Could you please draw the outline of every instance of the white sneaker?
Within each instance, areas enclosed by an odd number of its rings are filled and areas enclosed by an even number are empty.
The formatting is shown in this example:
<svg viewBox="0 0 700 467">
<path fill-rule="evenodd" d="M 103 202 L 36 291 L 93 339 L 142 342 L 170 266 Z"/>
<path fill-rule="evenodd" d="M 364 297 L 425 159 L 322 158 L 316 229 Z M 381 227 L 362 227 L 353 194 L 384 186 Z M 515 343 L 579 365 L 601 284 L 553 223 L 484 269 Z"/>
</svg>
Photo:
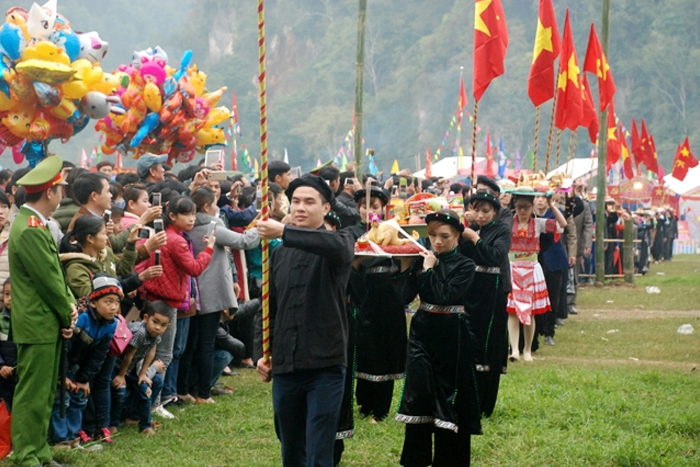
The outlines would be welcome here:
<svg viewBox="0 0 700 467">
<path fill-rule="evenodd" d="M 166 419 L 175 419 L 175 416 L 161 405 L 159 405 L 151 412 L 154 414 Z"/>
</svg>

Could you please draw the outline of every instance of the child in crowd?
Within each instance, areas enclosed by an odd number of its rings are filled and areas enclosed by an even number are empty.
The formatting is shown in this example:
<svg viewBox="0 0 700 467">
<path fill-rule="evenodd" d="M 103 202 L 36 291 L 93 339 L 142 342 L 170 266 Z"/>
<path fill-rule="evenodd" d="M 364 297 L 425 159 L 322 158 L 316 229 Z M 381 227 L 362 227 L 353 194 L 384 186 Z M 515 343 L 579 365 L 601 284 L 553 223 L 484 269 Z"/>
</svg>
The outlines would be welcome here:
<svg viewBox="0 0 700 467">
<path fill-rule="evenodd" d="M 11 288 L 10 278 L 8 276 L 3 285 L 3 303 L 4 307 L 0 316 L 0 397 L 4 401 L 7 408 L 11 413 L 14 390 L 16 382 L 15 368 L 17 364 L 17 347 L 15 343 L 10 340 Z"/>
<path fill-rule="evenodd" d="M 155 362 L 156 348 L 161 341 L 161 337 L 171 323 L 171 309 L 164 301 L 146 302 L 146 310 L 142 321 L 129 324 L 129 328 L 133 335 L 132 339 L 123 354 L 117 358 L 114 370 L 114 377 L 112 382 L 111 433 L 116 433 L 119 427 L 125 402 L 129 402 L 126 408 L 128 422 L 133 423 L 132 415 L 138 416 L 138 423 L 140 431 L 149 436 L 155 434 L 151 424 L 151 410 L 152 404 L 163 385 L 163 378 L 161 374 L 164 368 L 163 362 L 159 360 Z M 150 378 L 148 374 L 152 364 L 157 371 Z"/>
<path fill-rule="evenodd" d="M 68 346 L 68 376 L 65 382 L 67 393 L 66 400 L 62 400 L 60 388 L 57 392 L 52 410 L 50 426 L 50 435 L 52 443 L 57 446 L 71 448 L 88 442 L 91 440 L 82 429 L 82 416 L 90 394 L 90 387 L 95 376 L 99 371 L 109 351 L 111 342 L 117 325 L 116 317 L 120 310 L 120 302 L 123 296 L 123 292 L 118 280 L 106 274 L 99 273 L 94 276 L 90 300 L 85 311 L 80 313 L 71 339 L 64 344 Z M 61 404 L 66 406 L 65 417 L 61 416 Z"/>
<path fill-rule="evenodd" d="M 167 236 L 167 244 L 160 249 L 160 260 L 163 267 L 163 275 L 144 284 L 143 289 L 147 301 L 162 301 L 170 307 L 170 325 L 165 332 L 157 350 L 157 359 L 161 360 L 167 369 L 162 397 L 164 403 L 175 396 L 177 391 L 177 375 L 179 359 L 185 349 L 189 327 L 189 318 L 177 320 L 179 310 L 191 310 L 191 298 L 197 301 L 198 295 L 196 280 L 191 280 L 202 274 L 211 261 L 216 238 L 215 230 L 209 237 L 203 239 L 207 246 L 195 258 L 191 241 L 187 233 L 194 228 L 196 217 L 196 205 L 189 197 L 179 196 L 169 200 L 166 214 L 163 219 Z M 154 265 L 155 259 L 154 255 L 142 264 L 146 267 Z M 182 397 L 187 402 L 195 402 L 193 397 Z M 183 327 L 178 334 L 177 327 Z"/>
</svg>

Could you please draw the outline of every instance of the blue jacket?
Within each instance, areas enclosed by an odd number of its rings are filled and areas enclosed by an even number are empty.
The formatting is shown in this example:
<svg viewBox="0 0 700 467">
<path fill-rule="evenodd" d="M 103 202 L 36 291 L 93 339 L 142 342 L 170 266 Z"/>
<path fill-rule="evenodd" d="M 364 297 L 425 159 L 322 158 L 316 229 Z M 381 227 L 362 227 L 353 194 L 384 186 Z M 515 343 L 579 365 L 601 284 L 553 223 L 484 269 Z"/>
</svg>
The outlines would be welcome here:
<svg viewBox="0 0 700 467">
<path fill-rule="evenodd" d="M 560 238 L 555 243 L 553 234 L 542 234 L 540 237 L 541 251 L 539 261 L 545 265 L 547 270 L 552 271 L 557 271 L 569 269 L 569 264 L 567 255 Z M 550 219 L 556 219 L 551 209 L 547 209 L 544 215 L 540 216 L 541 218 Z"/>
<path fill-rule="evenodd" d="M 74 334 L 70 341 L 66 343 L 68 347 L 68 356 L 69 368 L 73 373 L 77 382 L 82 383 L 90 383 L 99 371 L 107 356 L 117 325 L 116 318 L 109 321 L 98 316 L 92 306 L 88 305 L 88 310 L 79 315 Z"/>
</svg>

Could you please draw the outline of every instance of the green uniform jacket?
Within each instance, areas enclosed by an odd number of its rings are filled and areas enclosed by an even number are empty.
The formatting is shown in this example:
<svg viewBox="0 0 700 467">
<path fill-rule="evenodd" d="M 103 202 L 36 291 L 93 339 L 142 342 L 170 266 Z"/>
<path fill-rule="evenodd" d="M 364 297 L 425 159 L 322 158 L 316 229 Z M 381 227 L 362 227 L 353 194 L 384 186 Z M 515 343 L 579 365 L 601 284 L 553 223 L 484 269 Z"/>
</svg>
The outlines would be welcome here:
<svg viewBox="0 0 700 467">
<path fill-rule="evenodd" d="M 22 206 L 12 226 L 9 242 L 9 255 L 10 273 L 12 280 L 12 312 L 11 316 L 13 339 L 17 344 L 47 344 L 56 342 L 59 337 L 60 329 L 70 327 L 72 310 L 71 305 L 75 300 L 66 282 L 59 258 L 57 245 L 48 228 L 42 225 L 36 213 Z"/>
<path fill-rule="evenodd" d="M 125 278 L 131 274 L 135 263 L 137 254 L 133 243 L 128 243 L 121 258 L 117 258 L 109 247 L 104 249 L 100 258 L 94 258 L 88 255 L 81 253 L 65 253 L 60 255 L 66 275 L 66 282 L 76 298 L 80 298 L 91 295 L 92 289 L 92 280 L 95 274 L 100 273 L 104 273 L 116 278 L 120 276 Z"/>
</svg>

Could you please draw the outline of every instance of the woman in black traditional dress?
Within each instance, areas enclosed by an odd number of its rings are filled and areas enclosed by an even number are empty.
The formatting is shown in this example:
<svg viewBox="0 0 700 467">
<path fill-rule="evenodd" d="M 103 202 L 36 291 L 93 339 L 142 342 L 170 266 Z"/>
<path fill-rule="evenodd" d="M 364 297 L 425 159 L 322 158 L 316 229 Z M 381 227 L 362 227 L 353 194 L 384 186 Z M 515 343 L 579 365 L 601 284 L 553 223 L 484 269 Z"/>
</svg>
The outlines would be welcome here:
<svg viewBox="0 0 700 467">
<path fill-rule="evenodd" d="M 473 338 L 469 329 L 464 304 L 468 299 L 475 269 L 474 262 L 459 253 L 459 241 L 464 228 L 454 211 L 443 210 L 426 216 L 430 241 L 433 251 L 422 253 L 423 262 L 415 277 L 417 290 L 421 301 L 420 306 L 412 320 L 409 336 L 405 382 L 397 420 L 406 423 L 406 429 L 401 462 L 405 466 L 468 466 L 470 462 L 470 435 L 481 433 L 478 393 L 473 351 Z M 435 451 L 433 456 L 432 437 L 435 433 Z"/>
<path fill-rule="evenodd" d="M 416 295 L 411 296 L 409 288 L 409 268 L 412 262 L 411 258 L 396 259 L 357 257 L 353 262 L 353 268 L 349 283 L 349 292 L 356 325 L 356 367 L 355 376 L 357 383 L 355 396 L 362 416 L 373 415 L 373 424 L 382 421 L 388 415 L 391 405 L 395 380 L 403 379 L 405 370 L 407 337 L 405 307 Z M 388 201 L 384 191 L 373 187 L 370 192 L 370 211 L 366 209 L 366 189 L 358 190 L 354 196 L 362 219 L 366 224 L 368 214 L 372 213 L 381 215 Z"/>
<path fill-rule="evenodd" d="M 495 216 L 501 208 L 499 199 L 489 191 L 479 189 L 469 200 L 470 209 L 474 215 L 474 222 L 466 228 L 461 237 L 465 240 L 460 246 L 460 253 L 476 262 L 476 272 L 471 289 L 479 292 L 471 294 L 464 305 L 475 340 L 475 360 L 479 390 L 481 412 L 487 417 L 492 414 L 496 403 L 501 374 L 505 373 L 508 359 L 507 310 L 507 294 L 504 290 L 504 284 L 502 266 L 507 259 L 511 243 L 511 230 L 506 224 L 495 221 Z"/>
</svg>

